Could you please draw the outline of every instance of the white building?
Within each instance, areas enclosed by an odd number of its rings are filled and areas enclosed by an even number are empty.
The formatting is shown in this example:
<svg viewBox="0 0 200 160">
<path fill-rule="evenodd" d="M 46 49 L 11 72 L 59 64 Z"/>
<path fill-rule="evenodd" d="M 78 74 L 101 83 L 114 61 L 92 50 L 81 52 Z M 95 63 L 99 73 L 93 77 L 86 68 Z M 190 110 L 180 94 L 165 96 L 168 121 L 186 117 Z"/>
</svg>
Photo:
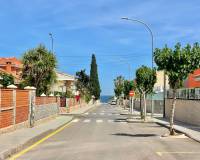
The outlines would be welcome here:
<svg viewBox="0 0 200 160">
<path fill-rule="evenodd" d="M 71 91 L 73 95 L 74 93 L 75 95 L 76 90 L 75 83 L 75 76 L 71 75 L 61 72 L 56 71 L 57 80 L 56 83 L 53 84 L 51 88 L 52 93 L 53 92 L 57 91 L 55 92 L 60 92 L 64 93 L 68 91 Z"/>
</svg>

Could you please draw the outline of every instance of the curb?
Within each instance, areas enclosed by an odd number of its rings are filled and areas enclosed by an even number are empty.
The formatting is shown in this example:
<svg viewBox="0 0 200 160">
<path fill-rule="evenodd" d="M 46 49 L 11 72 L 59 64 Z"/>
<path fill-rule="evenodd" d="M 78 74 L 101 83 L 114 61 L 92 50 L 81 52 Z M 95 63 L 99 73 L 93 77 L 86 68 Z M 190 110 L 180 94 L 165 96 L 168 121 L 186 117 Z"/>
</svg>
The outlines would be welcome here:
<svg viewBox="0 0 200 160">
<path fill-rule="evenodd" d="M 59 126 L 54 129 L 50 129 L 28 140 L 23 144 L 19 144 L 19 145 L 15 147 L 3 152 L 4 153 L 0 153 L 0 160 L 5 160 L 3 159 L 9 158 L 13 155 L 29 146 L 33 144 L 44 137 L 58 129 L 69 123 L 73 120 L 73 116 L 70 120 L 63 124 Z"/>
<path fill-rule="evenodd" d="M 188 137 L 194 140 L 195 140 L 195 141 L 200 143 L 200 139 L 197 138 L 191 134 L 186 132 L 187 131 L 180 130 L 182 129 L 177 129 L 176 125 L 174 128 L 176 131 L 184 134 Z M 169 128 L 168 124 L 165 124 L 161 122 L 156 121 L 154 122 L 160 125 L 169 129 Z"/>
</svg>

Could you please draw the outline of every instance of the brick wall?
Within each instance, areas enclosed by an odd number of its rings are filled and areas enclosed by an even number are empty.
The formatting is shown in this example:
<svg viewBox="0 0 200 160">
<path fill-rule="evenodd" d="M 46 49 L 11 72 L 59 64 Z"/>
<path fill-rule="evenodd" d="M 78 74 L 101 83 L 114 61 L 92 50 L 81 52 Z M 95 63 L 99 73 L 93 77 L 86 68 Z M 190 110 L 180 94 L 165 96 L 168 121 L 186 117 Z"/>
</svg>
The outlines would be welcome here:
<svg viewBox="0 0 200 160">
<path fill-rule="evenodd" d="M 5 90 L 1 90 L 1 107 L 4 108 L 11 107 L 13 102 L 12 91 L 13 90 L 7 89 L 3 89 Z"/>
<path fill-rule="evenodd" d="M 18 90 L 6 89 L 2 89 L 0 90 L 1 94 L 0 99 L 1 100 L 0 107 L 0 128 L 3 128 L 8 127 L 12 125 L 27 121 L 28 120 L 29 108 L 29 91 L 27 90 Z"/>
<path fill-rule="evenodd" d="M 55 97 L 36 97 L 36 99 L 35 104 L 38 105 L 49 104 L 53 103 L 57 103 L 57 98 Z"/>
<path fill-rule="evenodd" d="M 14 113 L 13 102 L 13 91 L 8 89 L 3 89 L 5 90 L 0 90 L 0 128 L 8 127 L 8 126 L 12 125 L 14 121 L 13 120 L 14 115 L 13 111 Z"/>
<path fill-rule="evenodd" d="M 16 123 L 20 123 L 28 120 L 29 108 L 29 92 L 26 90 L 16 90 Z"/>
<path fill-rule="evenodd" d="M 6 111 L 2 111 L 0 114 L 0 128 L 4 128 L 9 126 L 13 124 L 13 111 L 11 110 L 4 110 Z"/>
<path fill-rule="evenodd" d="M 54 115 L 58 113 L 59 99 L 60 98 L 54 97 L 35 97 L 35 93 L 29 90 L 9 89 L 0 89 L 0 129 L 7 129 L 7 127 L 12 128 L 10 127 L 15 126 L 23 124 L 28 124 L 29 117 L 30 113 L 29 112 L 31 107 L 29 106 L 32 106 L 36 109 L 32 109 L 36 112 L 34 114 L 35 116 L 35 120 L 37 120 L 48 117 L 49 116 Z M 31 93 L 32 94 L 32 98 L 30 98 Z"/>
</svg>

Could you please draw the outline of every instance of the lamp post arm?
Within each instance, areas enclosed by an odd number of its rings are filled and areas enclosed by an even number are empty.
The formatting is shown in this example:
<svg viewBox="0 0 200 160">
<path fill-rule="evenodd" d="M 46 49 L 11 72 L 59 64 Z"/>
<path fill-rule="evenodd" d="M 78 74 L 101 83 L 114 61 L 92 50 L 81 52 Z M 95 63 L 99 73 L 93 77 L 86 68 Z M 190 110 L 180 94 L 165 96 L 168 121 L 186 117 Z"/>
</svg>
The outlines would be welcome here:
<svg viewBox="0 0 200 160">
<path fill-rule="evenodd" d="M 147 24 L 143 21 L 137 19 L 133 19 L 125 17 L 124 18 L 120 18 L 122 19 L 131 21 L 140 23 L 141 24 L 144 26 L 145 26 L 145 27 L 150 34 L 151 38 L 151 42 L 152 52 L 152 70 L 153 68 L 154 64 L 153 61 L 154 63 L 154 58 L 153 53 L 154 55 L 153 51 L 154 53 L 154 36 L 152 31 L 148 24 Z"/>
</svg>

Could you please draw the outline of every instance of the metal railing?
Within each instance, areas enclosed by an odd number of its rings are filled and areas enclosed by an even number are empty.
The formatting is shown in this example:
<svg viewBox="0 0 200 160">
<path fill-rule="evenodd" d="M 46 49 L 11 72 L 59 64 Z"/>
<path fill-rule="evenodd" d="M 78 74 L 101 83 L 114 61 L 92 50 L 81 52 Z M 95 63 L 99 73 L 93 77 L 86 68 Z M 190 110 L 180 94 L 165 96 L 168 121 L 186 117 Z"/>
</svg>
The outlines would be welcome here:
<svg viewBox="0 0 200 160">
<path fill-rule="evenodd" d="M 191 89 L 178 89 L 176 93 L 177 99 L 193 100 L 200 100 L 200 88 L 193 88 Z M 173 92 L 171 89 L 167 91 L 167 98 L 171 99 L 172 97 L 173 99 Z"/>
</svg>

